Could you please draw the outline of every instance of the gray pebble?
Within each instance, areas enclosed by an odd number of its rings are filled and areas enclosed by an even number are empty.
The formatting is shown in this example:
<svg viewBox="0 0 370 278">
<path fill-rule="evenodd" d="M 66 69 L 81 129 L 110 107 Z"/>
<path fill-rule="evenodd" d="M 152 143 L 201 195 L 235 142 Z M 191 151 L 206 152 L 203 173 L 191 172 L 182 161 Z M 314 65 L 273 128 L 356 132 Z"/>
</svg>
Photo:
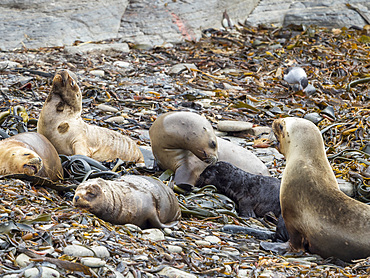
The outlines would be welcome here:
<svg viewBox="0 0 370 278">
<path fill-rule="evenodd" d="M 127 123 L 128 121 L 127 119 L 121 116 L 114 116 L 112 117 L 111 117 L 105 120 L 105 122 L 111 123 L 115 123 L 120 124 Z"/>
<path fill-rule="evenodd" d="M 182 72 L 183 71 L 187 71 L 189 69 L 197 69 L 197 67 L 193 64 L 181 63 L 183 64 L 178 64 L 171 67 L 168 72 L 169 75 L 176 75 Z"/>
</svg>

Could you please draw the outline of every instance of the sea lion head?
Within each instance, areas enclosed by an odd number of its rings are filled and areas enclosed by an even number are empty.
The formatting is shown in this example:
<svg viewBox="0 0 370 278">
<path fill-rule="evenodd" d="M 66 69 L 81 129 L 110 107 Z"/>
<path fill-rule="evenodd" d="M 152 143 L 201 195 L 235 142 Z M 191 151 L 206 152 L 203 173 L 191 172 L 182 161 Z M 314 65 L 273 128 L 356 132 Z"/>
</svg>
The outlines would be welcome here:
<svg viewBox="0 0 370 278">
<path fill-rule="evenodd" d="M 323 140 L 320 131 L 316 125 L 310 121 L 305 119 L 293 117 L 288 117 L 275 120 L 272 125 L 273 131 L 279 143 L 279 150 L 286 158 L 292 153 L 296 153 L 302 155 L 309 152 L 312 153 L 325 152 Z"/>
<path fill-rule="evenodd" d="M 84 209 L 95 214 L 97 214 L 100 209 L 104 203 L 102 199 L 102 195 L 104 195 L 102 187 L 99 183 L 100 182 L 94 182 L 86 181 L 88 182 L 81 183 L 77 188 L 73 199 L 73 203 L 77 208 Z"/>
<path fill-rule="evenodd" d="M 57 72 L 54 77 L 52 83 L 52 87 L 50 96 L 54 94 L 58 95 L 62 99 L 62 103 L 58 104 L 57 111 L 63 111 L 63 105 L 67 105 L 75 110 L 82 110 L 82 95 L 79 87 L 77 83 L 77 76 L 69 70 L 64 69 Z"/>
<path fill-rule="evenodd" d="M 19 147 L 17 148 L 12 148 L 9 153 L 10 155 L 9 159 L 10 157 L 9 167 L 13 169 L 10 170 L 14 173 L 27 174 L 25 175 L 33 176 L 37 174 L 42 168 L 43 164 L 42 160 L 37 153 L 31 150 L 26 148 Z"/>
</svg>

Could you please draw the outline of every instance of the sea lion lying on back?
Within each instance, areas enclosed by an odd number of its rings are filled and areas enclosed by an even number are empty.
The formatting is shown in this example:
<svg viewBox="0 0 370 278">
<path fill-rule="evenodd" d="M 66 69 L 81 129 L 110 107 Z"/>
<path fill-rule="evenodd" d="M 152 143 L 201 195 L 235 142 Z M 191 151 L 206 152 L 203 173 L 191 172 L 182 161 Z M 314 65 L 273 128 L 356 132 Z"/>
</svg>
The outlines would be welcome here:
<svg viewBox="0 0 370 278">
<path fill-rule="evenodd" d="M 123 135 L 118 132 L 105 128 L 88 124 L 84 122 L 81 116 L 82 108 L 82 95 L 78 85 L 76 76 L 68 70 L 61 70 L 54 77 L 51 91 L 43 106 L 38 122 L 37 129 L 39 133 L 45 135 L 55 147 L 59 154 L 72 155 L 78 154 L 85 155 L 99 161 L 114 159 L 119 158 L 125 161 L 145 162 L 143 156 L 135 142 L 127 136 Z"/>
<path fill-rule="evenodd" d="M 326 155 L 324 144 L 320 130 L 310 121 L 298 118 L 290 117 L 274 120 L 272 127 L 279 144 L 279 149 L 286 159 L 286 166 L 283 173 L 280 192 L 280 198 L 282 213 L 290 238 L 290 245 L 293 250 L 304 250 L 318 254 L 325 258 L 333 256 L 348 262 L 370 256 L 370 206 L 353 199 L 349 197 L 340 191 L 337 181 Z"/>
<path fill-rule="evenodd" d="M 118 180 L 104 180 L 100 178 L 95 179 L 91 179 L 80 184 L 76 190 L 73 202 L 76 207 L 87 210 L 94 214 L 98 217 L 113 224 L 134 224 L 144 229 L 149 227 L 160 228 L 172 227 L 176 225 L 180 219 L 181 215 L 181 211 L 176 197 L 173 191 L 159 180 L 154 178 L 143 176 L 128 175 L 122 177 Z"/>
<path fill-rule="evenodd" d="M 289 238 L 284 222 L 281 216 L 281 212 L 279 196 L 280 188 L 280 180 L 274 177 L 252 174 L 238 168 L 227 162 L 220 161 L 213 165 L 209 165 L 201 174 L 195 186 L 200 187 L 207 185 L 213 185 L 217 188 L 218 192 L 228 197 L 236 203 L 238 207 L 238 214 L 242 217 L 247 217 L 262 218 L 271 211 L 278 219 L 276 235 L 275 238 L 286 242 Z"/>
<path fill-rule="evenodd" d="M 246 171 L 257 174 L 269 175 L 269 171 L 262 161 L 250 151 L 221 138 L 217 138 L 211 125 L 207 119 L 195 113 L 189 112 L 169 112 L 159 116 L 151 126 L 149 132 L 153 154 L 161 168 L 165 170 L 170 169 L 175 173 L 174 180 L 176 184 L 187 184 L 193 186 L 201 173 L 211 163 L 215 163 L 217 160 L 226 161 Z"/>
<path fill-rule="evenodd" d="M 54 147 L 43 135 L 33 132 L 25 132 L 13 136 L 0 141 L 0 175 L 17 174 L 25 174 L 31 176 L 37 176 L 49 178 L 54 181 L 63 178 L 63 169 L 57 152 Z"/>
</svg>

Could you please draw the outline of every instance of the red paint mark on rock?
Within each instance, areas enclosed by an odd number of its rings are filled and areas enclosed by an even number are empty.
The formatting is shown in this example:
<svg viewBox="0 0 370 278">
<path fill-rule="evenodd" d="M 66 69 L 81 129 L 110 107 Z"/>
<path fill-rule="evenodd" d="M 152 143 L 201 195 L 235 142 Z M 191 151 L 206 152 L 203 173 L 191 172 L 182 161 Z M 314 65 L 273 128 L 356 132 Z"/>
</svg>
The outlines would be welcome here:
<svg viewBox="0 0 370 278">
<path fill-rule="evenodd" d="M 178 15 L 172 12 L 171 15 L 173 17 L 173 21 L 176 25 L 184 38 L 185 38 L 188 40 L 195 40 L 195 36 L 193 32 L 187 28 L 185 23 L 182 21 Z"/>
</svg>

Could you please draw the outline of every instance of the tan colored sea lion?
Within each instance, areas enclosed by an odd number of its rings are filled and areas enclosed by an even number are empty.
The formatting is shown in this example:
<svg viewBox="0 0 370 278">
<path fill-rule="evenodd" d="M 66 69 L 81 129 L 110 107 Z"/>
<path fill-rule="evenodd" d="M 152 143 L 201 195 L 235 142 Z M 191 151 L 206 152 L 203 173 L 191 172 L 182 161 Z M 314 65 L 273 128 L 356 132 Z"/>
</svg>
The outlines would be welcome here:
<svg viewBox="0 0 370 278">
<path fill-rule="evenodd" d="M 101 161 L 119 158 L 125 161 L 133 161 L 143 163 L 144 159 L 142 154 L 134 141 L 128 137 L 110 129 L 92 125 L 85 123 L 81 117 L 82 107 L 82 95 L 75 75 L 69 71 L 65 70 L 61 70 L 54 77 L 51 91 L 43 106 L 38 122 L 37 129 L 39 133 L 45 135 L 55 147 L 59 154 L 72 155 L 79 154 L 88 156 L 96 160 Z"/>
<path fill-rule="evenodd" d="M 17 174 L 25 174 L 31 176 L 35 175 L 37 176 L 49 178 L 54 181 L 63 178 L 63 169 L 57 152 L 54 147 L 43 135 L 33 132 L 25 132 L 13 136 L 0 141 L 0 175 Z"/>
<path fill-rule="evenodd" d="M 286 167 L 283 173 L 280 192 L 280 198 L 282 213 L 290 238 L 290 244 L 293 250 L 306 250 L 320 255 L 325 258 L 333 256 L 345 261 L 363 258 L 370 256 L 370 206 L 353 199 L 341 192 L 334 174 L 327 158 L 323 140 L 319 129 L 310 121 L 303 119 L 290 117 L 273 121 L 272 128 L 280 144 L 279 148 L 281 153 L 285 155 L 286 161 Z"/>
<path fill-rule="evenodd" d="M 80 184 L 76 190 L 73 202 L 76 207 L 87 210 L 94 214 L 98 217 L 113 224 L 134 224 L 142 228 L 147 228 L 152 227 L 159 228 L 172 227 L 177 224 L 181 216 L 180 208 L 176 197 L 173 191 L 159 180 L 151 177 L 131 175 L 123 176 L 118 180 L 104 180 L 100 178 L 89 180 Z"/>
<path fill-rule="evenodd" d="M 269 175 L 268 170 L 264 163 L 251 152 L 233 143 L 216 136 L 210 123 L 206 118 L 191 112 L 169 112 L 159 116 L 151 126 L 149 132 L 153 154 L 161 168 L 165 170 L 170 168 L 175 174 L 174 181 L 178 184 L 183 184 L 194 185 L 199 176 L 208 165 L 218 160 L 228 162 L 248 172 L 255 174 Z"/>
</svg>

